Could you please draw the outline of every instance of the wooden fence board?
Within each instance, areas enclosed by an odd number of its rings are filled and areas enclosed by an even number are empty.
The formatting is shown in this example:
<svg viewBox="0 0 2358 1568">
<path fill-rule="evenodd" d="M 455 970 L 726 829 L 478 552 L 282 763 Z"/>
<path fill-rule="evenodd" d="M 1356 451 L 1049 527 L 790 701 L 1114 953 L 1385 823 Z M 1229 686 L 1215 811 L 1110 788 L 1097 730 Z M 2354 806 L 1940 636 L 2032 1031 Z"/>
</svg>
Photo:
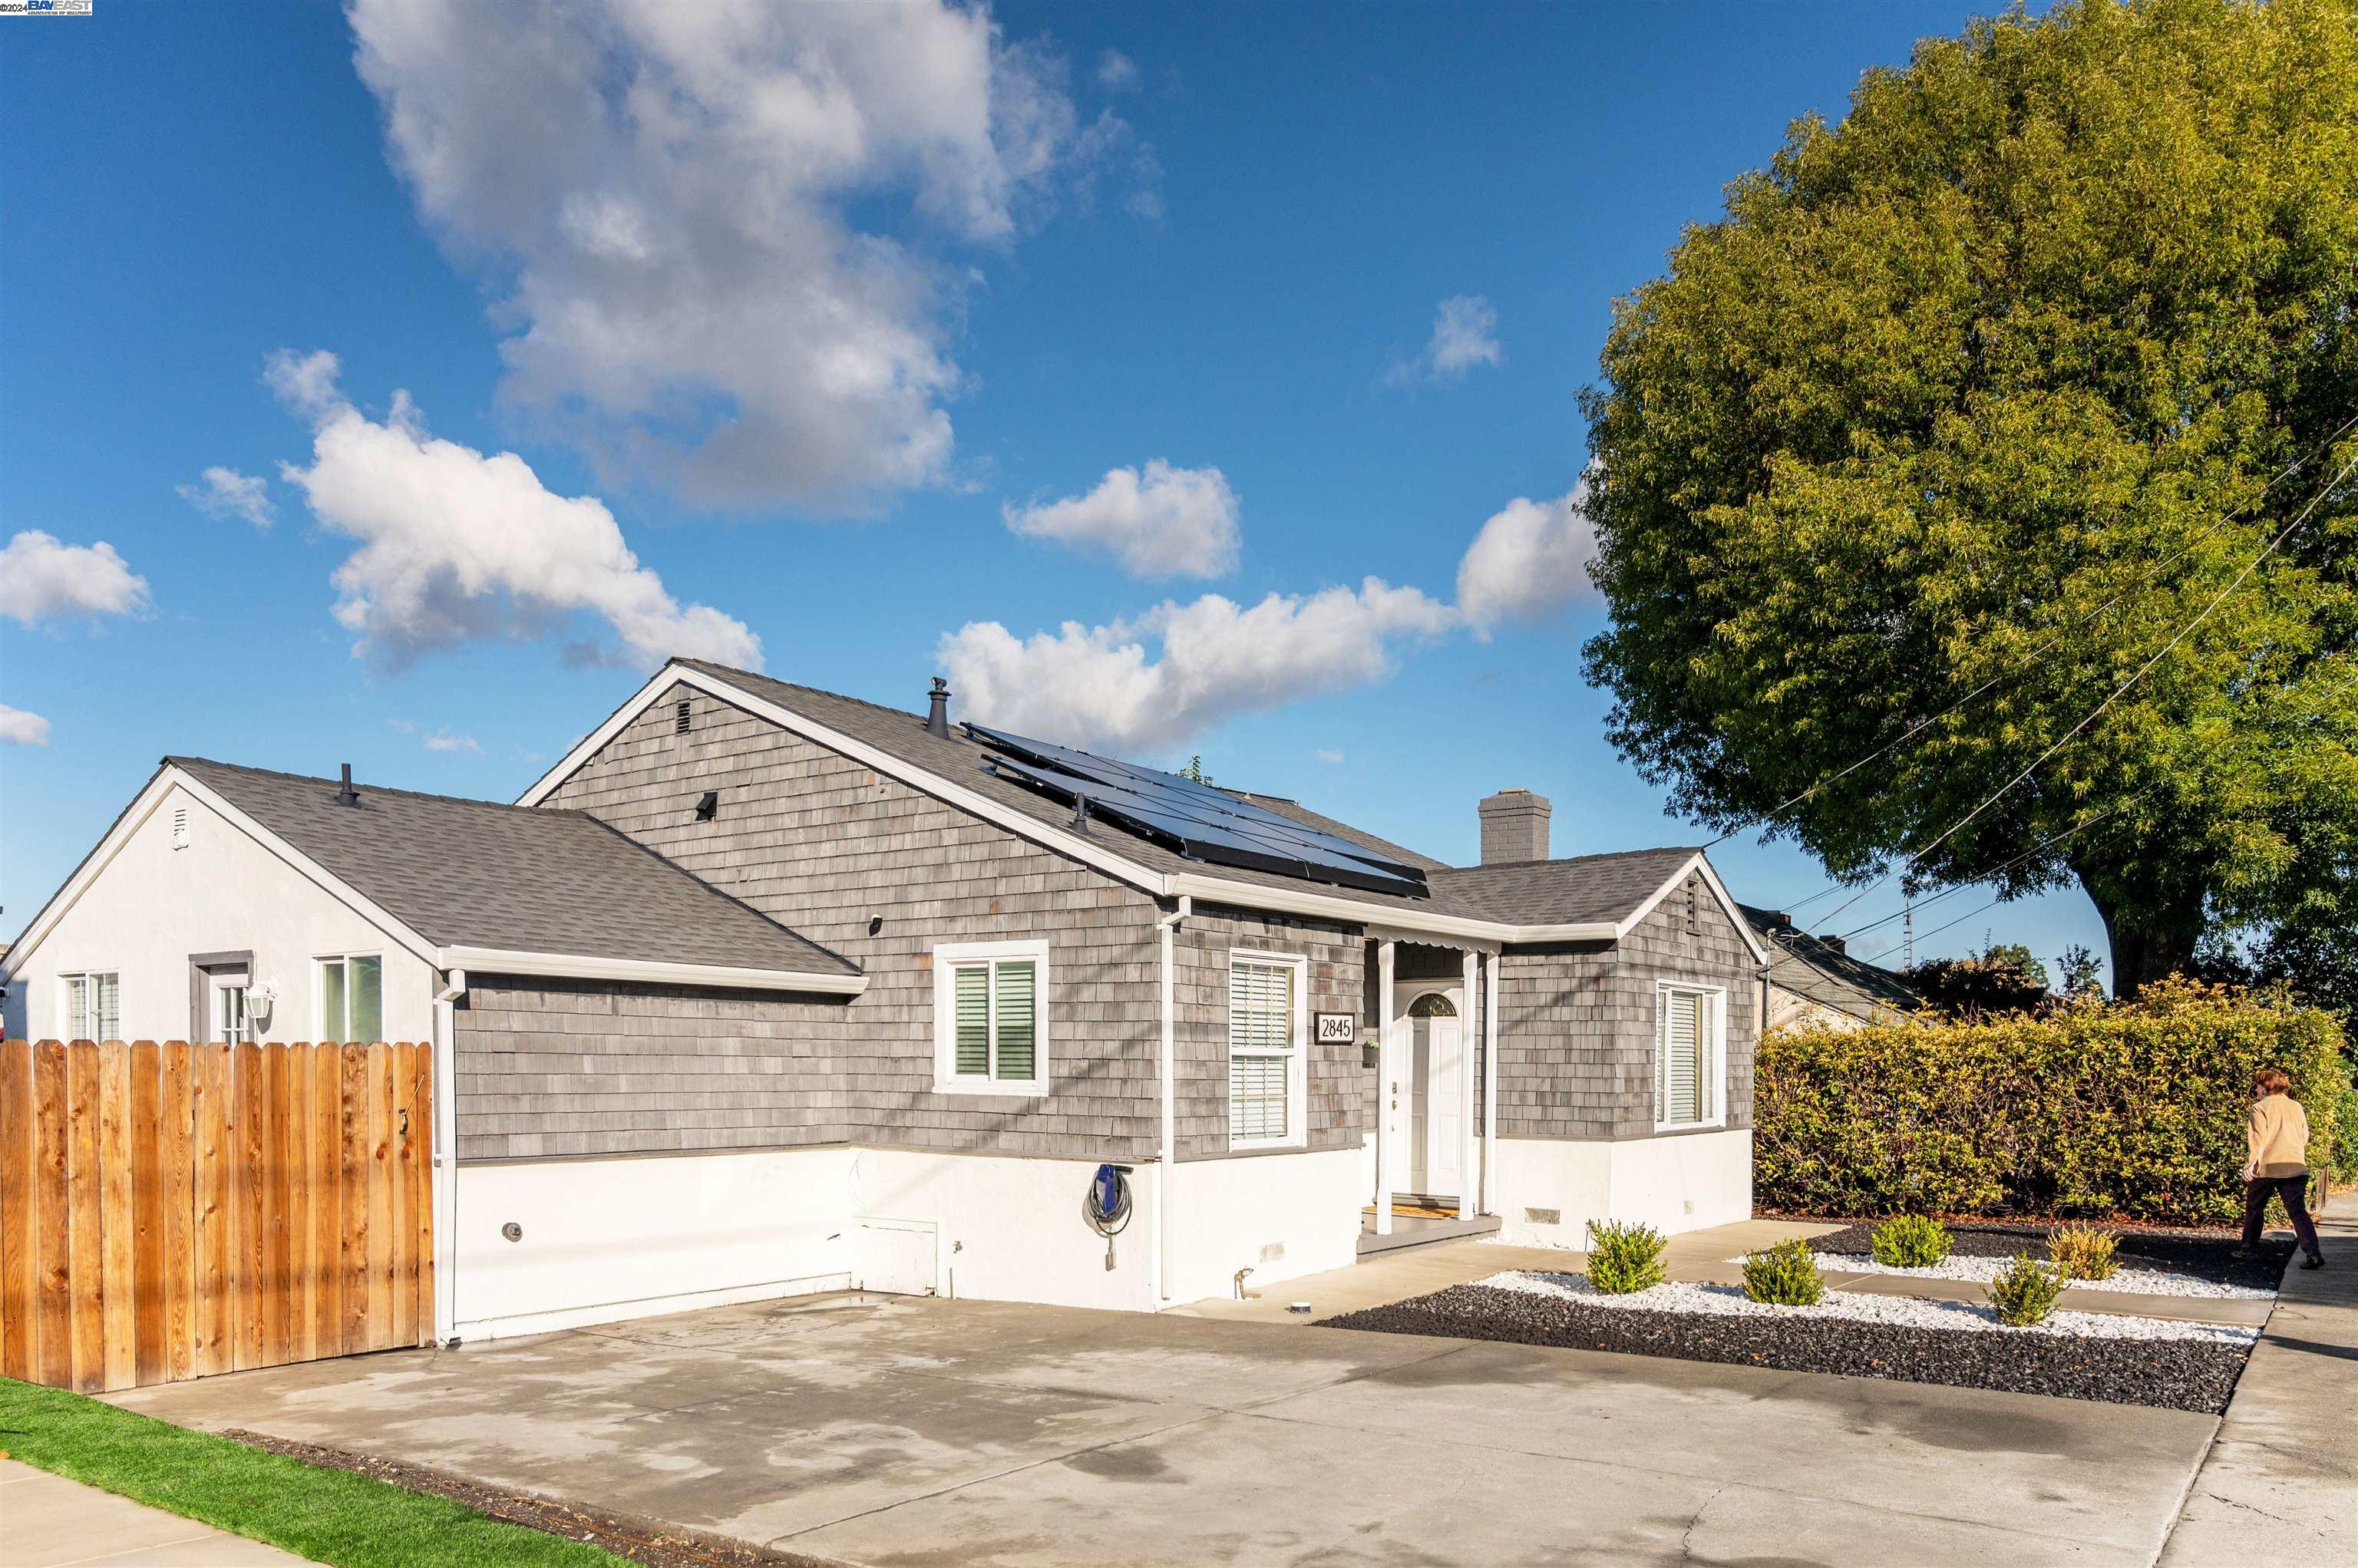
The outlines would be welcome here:
<svg viewBox="0 0 2358 1568">
<path fill-rule="evenodd" d="M 82 1392 L 103 1392 L 105 1370 L 103 1300 L 104 1217 L 100 1130 L 103 1098 L 99 1048 L 93 1042 L 75 1041 L 69 1045 L 68 1079 L 69 1197 L 71 1206 L 71 1338 L 74 1388 Z"/>
<path fill-rule="evenodd" d="M 265 1201 L 263 1078 L 261 1052 L 232 1046 L 233 1088 L 231 1141 L 234 1152 L 233 1205 L 233 1283 L 232 1292 L 232 1357 L 233 1370 L 264 1366 L 262 1301 L 266 1259 Z"/>
<path fill-rule="evenodd" d="M 435 1089 L 430 1045 L 416 1045 L 417 1090 L 414 1136 L 417 1152 L 415 1166 L 416 1227 L 415 1250 L 417 1261 L 420 1343 L 435 1343 L 441 1327 L 437 1316 L 436 1260 L 433 1190 L 434 1166 Z"/>
<path fill-rule="evenodd" d="M 34 1112 L 36 1120 L 35 1209 L 34 1224 L 36 1305 L 34 1317 L 33 1380 L 53 1387 L 70 1387 L 72 1377 L 70 1290 L 71 1286 L 69 1119 L 69 1052 L 59 1042 L 42 1042 L 36 1047 L 34 1067 Z"/>
<path fill-rule="evenodd" d="M 38 1246 L 34 1235 L 34 1174 L 38 1166 L 32 1097 L 32 1050 L 29 1041 L 0 1041 L 0 1171 L 13 1173 L 16 1179 L 0 1181 L 0 1375 L 23 1381 L 32 1379 Z"/>
<path fill-rule="evenodd" d="M 393 1133 L 390 1047 L 381 1043 L 367 1046 L 369 1130 L 368 1210 L 369 1349 L 383 1348 L 393 1345 L 392 1256 L 394 1237 L 390 1154 Z"/>
<path fill-rule="evenodd" d="M 100 1175 L 103 1209 L 102 1304 L 104 1387 L 111 1390 L 136 1386 L 135 1300 L 133 1271 L 135 1249 L 135 1219 L 133 1200 L 130 1121 L 130 1046 L 122 1041 L 101 1044 Z"/>
<path fill-rule="evenodd" d="M 391 1220 L 388 1246 L 392 1255 L 390 1285 L 392 1341 L 399 1346 L 417 1344 L 416 1257 L 413 1245 L 416 1228 L 413 1132 L 416 1123 L 416 1054 L 413 1046 L 396 1044 L 389 1048 L 394 1141 L 388 1173 Z"/>
<path fill-rule="evenodd" d="M 261 1136 L 264 1153 L 264 1208 L 263 1288 L 261 1294 L 261 1360 L 263 1365 L 282 1365 L 295 1358 L 290 1349 L 291 1291 L 291 1257 L 290 1236 L 292 1165 L 288 1151 L 289 1124 L 287 1047 L 273 1043 L 260 1047 L 263 1086 Z"/>
<path fill-rule="evenodd" d="M 342 1210 L 341 1201 L 341 1057 L 332 1046 L 318 1046 L 312 1052 L 313 1094 L 309 1150 L 311 1185 L 314 1194 L 312 1247 L 315 1356 L 329 1357 L 343 1354 L 341 1238 Z"/>
<path fill-rule="evenodd" d="M 159 1164 L 162 1118 L 159 1047 L 152 1040 L 134 1044 L 129 1058 L 130 1089 L 128 1119 L 131 1194 L 134 1208 L 132 1285 L 135 1340 L 134 1387 L 165 1381 L 166 1352 L 164 1347 L 166 1277 L 162 1261 L 164 1187 Z"/>
<path fill-rule="evenodd" d="M 196 1245 L 194 1375 L 202 1376 L 231 1370 L 233 1292 L 232 1233 L 234 1188 L 234 1159 L 230 1139 L 230 1101 L 233 1077 L 229 1046 L 211 1044 L 190 1047 L 197 1059 L 196 1184 L 192 1236 Z"/>
<path fill-rule="evenodd" d="M 342 1208 L 340 1275 L 341 1282 L 343 1349 L 348 1355 L 372 1349 L 368 1269 L 368 1169 L 369 1103 L 365 1046 L 347 1044 L 340 1047 L 341 1157 L 340 1196 Z"/>
<path fill-rule="evenodd" d="M 178 1381 L 193 1376 L 197 1260 L 192 1233 L 195 1195 L 192 1142 L 194 1050 L 166 1047 L 161 1051 L 157 1156 L 161 1171 L 163 1240 L 162 1248 L 165 1368 L 159 1381 Z"/>
</svg>

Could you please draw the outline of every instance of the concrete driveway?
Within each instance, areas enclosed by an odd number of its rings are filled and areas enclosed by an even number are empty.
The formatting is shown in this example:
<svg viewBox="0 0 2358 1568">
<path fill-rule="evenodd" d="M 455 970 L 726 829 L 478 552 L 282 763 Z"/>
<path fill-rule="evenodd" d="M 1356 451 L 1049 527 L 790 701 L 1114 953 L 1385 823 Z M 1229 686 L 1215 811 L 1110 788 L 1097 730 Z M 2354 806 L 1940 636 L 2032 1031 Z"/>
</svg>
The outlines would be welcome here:
<svg viewBox="0 0 2358 1568">
<path fill-rule="evenodd" d="M 2150 1563 L 2217 1424 L 2190 1413 L 1601 1354 L 1260 1324 L 925 1299 L 838 1296 L 732 1307 L 446 1352 L 414 1351 L 240 1374 L 115 1395 L 119 1403 L 197 1427 L 236 1426 L 427 1464 L 492 1483 L 702 1529 L 815 1556 L 873 1564 L 1581 1563 Z"/>
</svg>

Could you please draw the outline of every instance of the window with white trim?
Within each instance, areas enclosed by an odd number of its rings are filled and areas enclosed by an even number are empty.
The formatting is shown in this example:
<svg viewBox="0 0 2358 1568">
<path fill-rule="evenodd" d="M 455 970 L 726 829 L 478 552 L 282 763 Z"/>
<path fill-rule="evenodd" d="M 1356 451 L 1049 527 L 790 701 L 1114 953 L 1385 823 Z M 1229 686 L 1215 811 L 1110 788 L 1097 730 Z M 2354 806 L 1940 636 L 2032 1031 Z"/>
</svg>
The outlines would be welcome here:
<svg viewBox="0 0 2358 1568">
<path fill-rule="evenodd" d="M 1715 989 L 1666 984 L 1657 987 L 1657 1025 L 1655 1053 L 1655 1124 L 1658 1129 L 1717 1125 L 1724 1115 L 1725 1099 L 1723 1079 L 1725 992 Z"/>
<path fill-rule="evenodd" d="M 935 949 L 936 1059 L 936 1091 L 948 1093 L 1042 1096 L 1048 1090 L 1048 944 L 1044 940 L 947 946 Z"/>
<path fill-rule="evenodd" d="M 1231 1146 L 1285 1145 L 1303 1141 L 1306 1045 L 1305 960 L 1294 956 L 1235 953 L 1229 966 L 1229 1130 Z"/>
<path fill-rule="evenodd" d="M 83 1040 L 98 1042 L 120 1039 L 120 972 L 87 972 L 60 976 L 60 1015 L 64 1022 L 63 1038 L 68 1041 Z"/>
<path fill-rule="evenodd" d="M 372 1043 L 383 1039 L 382 956 L 346 955 L 319 958 L 315 964 L 317 1022 L 315 1038 L 325 1043 Z"/>
</svg>

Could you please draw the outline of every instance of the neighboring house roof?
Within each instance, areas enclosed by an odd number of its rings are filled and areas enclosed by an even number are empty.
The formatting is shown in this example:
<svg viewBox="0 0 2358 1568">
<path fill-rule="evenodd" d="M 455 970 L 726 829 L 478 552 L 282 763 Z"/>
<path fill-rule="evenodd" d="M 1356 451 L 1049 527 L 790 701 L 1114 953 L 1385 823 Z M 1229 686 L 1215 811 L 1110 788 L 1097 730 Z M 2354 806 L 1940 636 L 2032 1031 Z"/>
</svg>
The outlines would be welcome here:
<svg viewBox="0 0 2358 1568">
<path fill-rule="evenodd" d="M 1623 921 L 1644 905 L 1703 851 L 1694 848 L 1661 848 L 1552 860 L 1498 863 L 1431 872 L 1430 879 L 1437 892 L 1444 890 L 1454 898 L 1477 903 L 1498 919 L 1520 925 L 1541 925 Z"/>
<path fill-rule="evenodd" d="M 1925 1004 L 1922 995 L 1894 972 L 1848 953 L 1839 946 L 1798 929 L 1783 913 L 1743 904 L 1739 906 L 1747 923 L 1776 953 L 1767 975 L 1771 985 L 1864 1022 L 1914 1011 Z"/>
<path fill-rule="evenodd" d="M 499 803 L 357 784 L 358 806 L 338 803 L 339 781 L 276 773 L 196 758 L 166 759 L 437 946 L 850 977 L 860 972 L 851 963 L 714 888 L 583 812 L 522 808 Z"/>
<path fill-rule="evenodd" d="M 1491 941 L 1614 940 L 1692 863 L 1699 863 L 1733 919 L 1736 907 L 1696 849 L 1650 850 L 1541 864 L 1587 869 L 1541 873 L 1554 891 L 1534 893 L 1526 906 L 1595 911 L 1593 917 L 1523 921 L 1500 908 L 1475 871 L 1461 871 L 1291 802 L 1262 795 L 1246 796 L 1271 810 L 1426 869 L 1430 892 L 1424 896 L 1347 888 L 1262 870 L 1195 860 L 1152 840 L 1100 822 L 1085 837 L 1075 834 L 1071 808 L 984 769 L 991 751 L 954 724 L 947 739 L 932 734 L 920 715 L 706 661 L 677 657 L 521 796 L 519 806 L 533 806 L 546 798 L 620 729 L 683 678 L 724 699 L 767 706 L 773 719 L 816 729 L 819 741 L 860 757 L 892 776 L 1015 828 L 1034 840 L 1166 895 L 1184 893 L 1255 907 L 1323 914 L 1365 924 Z M 1578 891 L 1575 884 L 1592 873 L 1602 879 L 1594 897 Z M 1659 871 L 1653 886 L 1636 889 L 1637 879 Z M 1750 931 L 1739 922 L 1739 933 L 1760 953 Z"/>
</svg>

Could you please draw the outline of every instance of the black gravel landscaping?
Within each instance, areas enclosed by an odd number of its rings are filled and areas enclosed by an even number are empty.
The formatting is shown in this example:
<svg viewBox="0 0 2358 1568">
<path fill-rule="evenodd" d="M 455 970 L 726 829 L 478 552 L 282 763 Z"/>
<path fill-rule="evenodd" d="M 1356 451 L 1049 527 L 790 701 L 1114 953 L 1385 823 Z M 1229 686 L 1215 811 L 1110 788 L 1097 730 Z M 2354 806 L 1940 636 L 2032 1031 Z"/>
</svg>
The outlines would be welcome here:
<svg viewBox="0 0 2358 1568">
<path fill-rule="evenodd" d="M 2240 1238 L 2229 1234 L 2105 1227 L 2117 1237 L 2116 1260 L 2123 1264 L 2181 1274 L 2212 1283 L 2276 1291 L 2295 1247 L 2290 1238 L 2263 1238 L 2255 1260 L 2237 1260 L 2230 1255 Z M 2047 1238 L 2050 1224 L 1993 1223 L 1951 1224 L 1952 1251 L 1956 1256 L 2006 1258 L 2022 1250 L 2041 1260 L 2050 1259 Z M 1874 1223 L 1858 1223 L 1807 1240 L 1812 1250 L 1825 1255 L 1871 1256 Z"/>
<path fill-rule="evenodd" d="M 1324 1320 L 1318 1326 L 1585 1349 L 2062 1397 L 2218 1414 L 2223 1411 L 2249 1353 L 2247 1346 L 2182 1340 L 2129 1340 L 1889 1325 L 1832 1318 L 1718 1315 L 1596 1306 L 1577 1301 L 1478 1285 L 1461 1285 L 1425 1296 Z"/>
</svg>

